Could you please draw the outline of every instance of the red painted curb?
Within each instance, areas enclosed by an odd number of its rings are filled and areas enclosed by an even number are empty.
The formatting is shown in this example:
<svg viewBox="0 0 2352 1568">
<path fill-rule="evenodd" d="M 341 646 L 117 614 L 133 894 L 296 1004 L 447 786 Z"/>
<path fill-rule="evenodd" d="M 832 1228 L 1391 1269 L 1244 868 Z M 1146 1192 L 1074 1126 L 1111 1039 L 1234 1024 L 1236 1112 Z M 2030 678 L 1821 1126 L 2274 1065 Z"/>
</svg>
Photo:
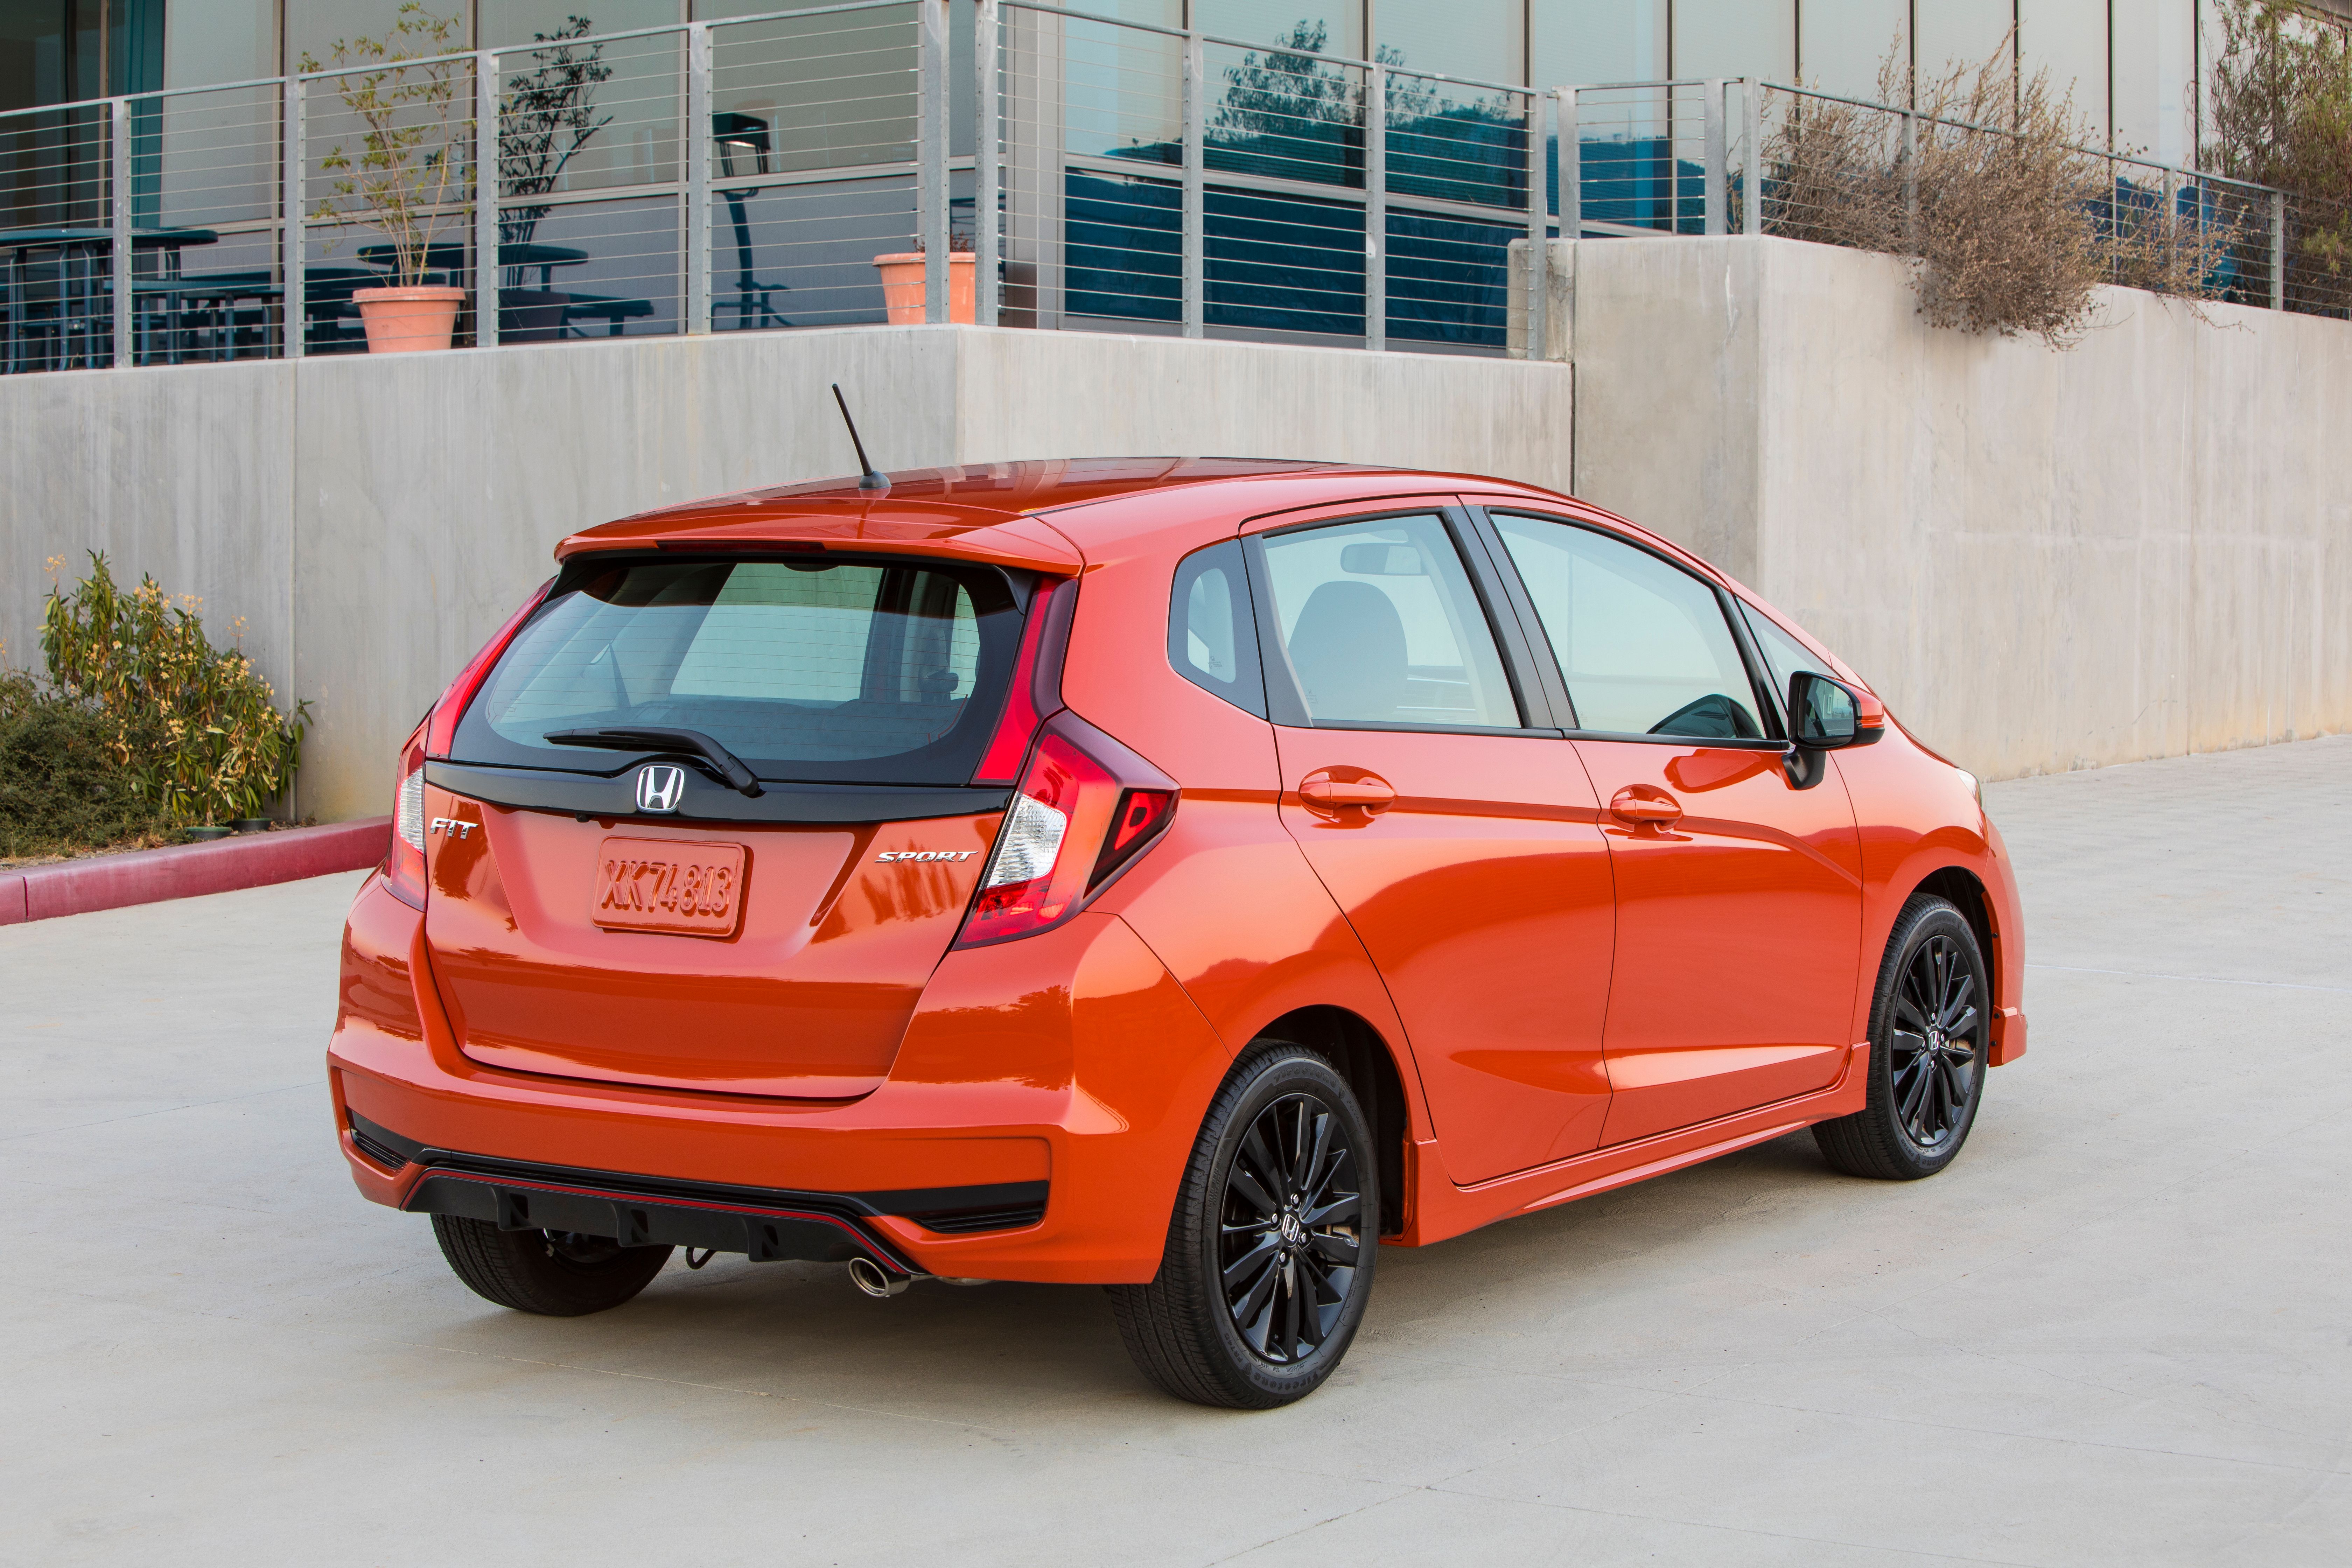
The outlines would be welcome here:
<svg viewBox="0 0 2352 1568">
<path fill-rule="evenodd" d="M 383 859 L 388 847 L 391 818 L 382 816 L 327 826 L 234 837 L 205 843 L 98 857 L 0 873 L 0 925 L 283 882 L 373 866 Z"/>
</svg>

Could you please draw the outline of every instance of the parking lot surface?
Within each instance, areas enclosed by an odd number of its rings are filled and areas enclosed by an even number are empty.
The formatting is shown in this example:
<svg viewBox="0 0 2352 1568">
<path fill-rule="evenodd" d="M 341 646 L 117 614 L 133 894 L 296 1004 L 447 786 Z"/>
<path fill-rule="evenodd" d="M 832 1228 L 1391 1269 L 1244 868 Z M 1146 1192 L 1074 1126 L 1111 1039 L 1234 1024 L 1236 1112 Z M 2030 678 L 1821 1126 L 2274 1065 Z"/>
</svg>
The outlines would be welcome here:
<svg viewBox="0 0 2352 1568">
<path fill-rule="evenodd" d="M 1274 1414 L 1210 1413 L 1163 1399 L 1129 1367 L 1100 1290 L 1003 1284 L 866 1300 L 835 1267 L 678 1261 L 631 1306 L 583 1321 L 527 1318 L 474 1299 L 442 1265 L 426 1224 L 362 1202 L 332 1143 L 322 1063 L 349 876 L 0 929 L 0 1150 L 8 1420 L 0 1424 L 0 1561 L 32 1563 L 1727 1563 L 2342 1564 L 2352 1560 L 2352 736 L 1991 785 L 1987 797 L 2020 866 L 2028 915 L 2030 1054 L 1994 1074 L 1969 1149 L 1945 1175 L 1903 1185 L 1832 1175 L 1803 1135 L 1424 1249 L 1387 1251 L 1363 1336 L 1332 1384 Z"/>
</svg>

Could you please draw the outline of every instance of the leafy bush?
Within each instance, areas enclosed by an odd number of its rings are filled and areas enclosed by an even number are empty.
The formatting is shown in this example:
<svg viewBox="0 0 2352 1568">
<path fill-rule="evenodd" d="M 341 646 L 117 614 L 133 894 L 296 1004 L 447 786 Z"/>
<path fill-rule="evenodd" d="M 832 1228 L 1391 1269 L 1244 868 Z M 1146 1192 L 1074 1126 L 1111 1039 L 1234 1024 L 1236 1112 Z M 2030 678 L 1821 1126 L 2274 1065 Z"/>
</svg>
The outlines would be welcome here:
<svg viewBox="0 0 2352 1568">
<path fill-rule="evenodd" d="M 2352 42 L 2344 32 L 2281 0 L 2224 0 L 2219 10 L 2221 39 L 2212 59 L 2203 162 L 2218 174 L 2294 193 L 2286 209 L 2286 286 L 2291 305 L 2337 313 L 2352 296 Z"/>
<path fill-rule="evenodd" d="M 172 823 L 215 822 L 262 815 L 268 803 L 285 791 L 296 773 L 309 704 L 297 703 L 290 718 L 275 708 L 273 690 L 241 651 L 213 647 L 190 597 L 172 598 L 149 576 L 127 594 L 115 584 L 104 554 L 92 552 L 90 574 L 68 595 L 53 588 L 46 605 L 41 637 L 51 679 L 61 697 L 93 710 L 102 721 L 106 744 L 116 764 L 127 770 L 140 802 Z"/>
<path fill-rule="evenodd" d="M 0 858 L 37 857 L 155 837 L 164 826 L 158 813 L 140 795 L 131 771 L 116 758 L 116 723 L 94 705 L 46 689 L 25 672 L 0 671 Z"/>
<path fill-rule="evenodd" d="M 1763 153 L 1767 173 L 1764 227 L 1770 233 L 1908 257 L 1922 316 L 1934 324 L 1974 333 L 2038 336 L 2053 348 L 2072 346 L 2093 323 L 2100 285 L 2120 283 L 2183 298 L 2209 297 L 2241 235 L 2230 221 L 2179 220 L 2159 191 L 2119 184 L 2105 160 L 2078 145 L 2089 137 L 2068 100 L 2053 94 L 2046 71 L 2020 83 L 2007 43 L 1981 66 L 1917 83 L 1893 55 L 1881 67 L 1879 95 L 1884 103 L 1916 105 L 1908 133 L 1901 111 L 1801 97 L 1780 121 Z"/>
</svg>

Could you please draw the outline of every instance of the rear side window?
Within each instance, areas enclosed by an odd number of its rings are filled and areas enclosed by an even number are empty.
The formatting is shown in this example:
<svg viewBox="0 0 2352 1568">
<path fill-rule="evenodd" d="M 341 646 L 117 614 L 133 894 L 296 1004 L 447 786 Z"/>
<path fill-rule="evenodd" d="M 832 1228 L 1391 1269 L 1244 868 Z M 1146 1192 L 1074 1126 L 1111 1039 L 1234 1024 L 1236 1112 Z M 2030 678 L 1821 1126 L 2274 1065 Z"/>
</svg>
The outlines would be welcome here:
<svg viewBox="0 0 2352 1568">
<path fill-rule="evenodd" d="M 1168 651 L 1171 666 L 1188 680 L 1261 718 L 1266 717 L 1264 684 L 1260 670 L 1243 547 L 1236 539 L 1194 552 L 1178 563 L 1171 599 Z"/>
<path fill-rule="evenodd" d="M 463 760 L 606 773 L 627 764 L 625 753 L 551 743 L 551 731 L 654 726 L 698 730 L 715 738 L 764 779 L 955 784 L 967 781 L 997 714 L 1021 626 L 1010 584 L 996 571 L 945 563 L 661 559 L 598 563 L 592 559 L 569 565 L 551 598 L 509 648 L 458 728 L 455 749 Z"/>
<path fill-rule="evenodd" d="M 1454 543 L 1439 516 L 1419 515 L 1349 522 L 1265 535 L 1264 560 L 1283 651 L 1312 721 L 1398 727 L 1518 728 L 1522 720 L 1492 633 Z"/>
<path fill-rule="evenodd" d="M 1544 519 L 1497 513 L 1492 518 L 1533 603 L 1565 681 L 1580 731 L 1725 739 L 1761 739 L 1753 688 L 1714 588 L 1654 554 L 1591 530 Z"/>
</svg>

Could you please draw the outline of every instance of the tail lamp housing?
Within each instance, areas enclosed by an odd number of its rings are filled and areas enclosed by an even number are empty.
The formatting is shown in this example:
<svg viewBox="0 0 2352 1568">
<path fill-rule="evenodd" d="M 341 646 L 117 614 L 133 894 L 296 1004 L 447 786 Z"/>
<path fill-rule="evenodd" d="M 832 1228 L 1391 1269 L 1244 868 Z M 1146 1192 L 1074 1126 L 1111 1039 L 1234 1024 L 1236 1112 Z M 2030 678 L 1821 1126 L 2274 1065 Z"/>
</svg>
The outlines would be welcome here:
<svg viewBox="0 0 2352 1568">
<path fill-rule="evenodd" d="M 546 598 L 556 579 L 551 578 L 535 591 L 463 668 L 404 745 L 396 781 L 392 840 L 382 869 L 388 889 L 412 907 L 423 910 L 425 894 L 425 764 L 427 757 L 447 757 L 458 721 L 500 655 Z"/>
<path fill-rule="evenodd" d="M 1032 745 L 956 946 L 985 945 L 1047 931 L 1071 918 L 1163 834 L 1173 818 L 1180 792 L 1174 781 L 1116 740 L 1064 709 L 1045 721 Z"/>
</svg>

